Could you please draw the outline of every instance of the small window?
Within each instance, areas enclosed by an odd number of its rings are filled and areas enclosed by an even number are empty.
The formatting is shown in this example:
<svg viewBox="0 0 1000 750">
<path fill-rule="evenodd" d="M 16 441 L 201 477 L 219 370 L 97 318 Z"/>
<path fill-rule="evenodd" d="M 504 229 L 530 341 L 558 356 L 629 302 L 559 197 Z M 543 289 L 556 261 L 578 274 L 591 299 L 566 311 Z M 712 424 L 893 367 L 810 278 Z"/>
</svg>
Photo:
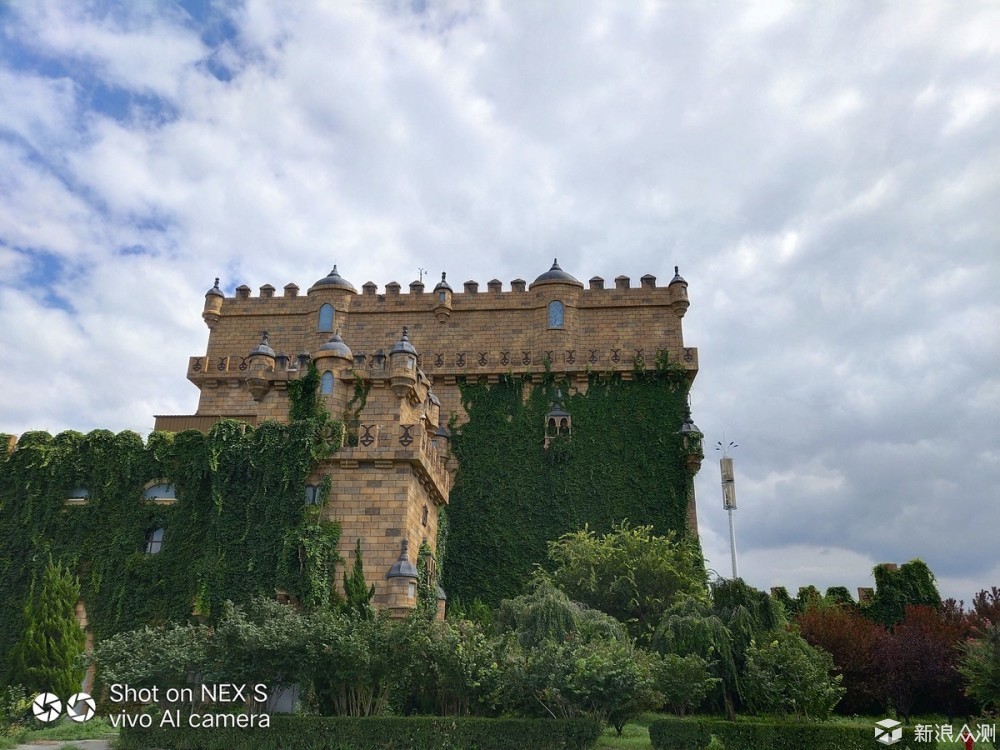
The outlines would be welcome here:
<svg viewBox="0 0 1000 750">
<path fill-rule="evenodd" d="M 149 501 L 169 500 L 171 501 L 176 500 L 176 494 L 175 487 L 171 484 L 164 482 L 158 482 L 147 486 L 143 493 L 143 499 Z"/>
<path fill-rule="evenodd" d="M 334 387 L 334 374 L 330 371 L 325 371 L 322 376 L 321 381 L 321 393 L 325 395 L 332 394 Z"/>
<path fill-rule="evenodd" d="M 86 505 L 89 498 L 89 490 L 84 487 L 76 487 L 71 490 L 70 495 L 65 502 L 68 505 Z"/>
<path fill-rule="evenodd" d="M 305 504 L 311 506 L 316 506 L 320 504 L 321 493 L 321 489 L 319 485 L 307 485 L 305 489 Z"/>
<path fill-rule="evenodd" d="M 160 552 L 162 547 L 164 532 L 164 527 L 157 527 L 147 531 L 145 536 L 144 547 L 145 554 L 156 554 Z"/>
<path fill-rule="evenodd" d="M 327 303 L 322 305 L 319 311 L 318 331 L 323 332 L 333 332 L 334 316 L 334 310 L 333 306 Z"/>
<path fill-rule="evenodd" d="M 549 303 L 548 308 L 548 328 L 564 328 L 564 307 L 561 301 L 556 300 Z"/>
<path fill-rule="evenodd" d="M 446 292 L 444 291 L 440 291 L 438 296 L 439 302 L 444 303 L 446 302 Z"/>
<path fill-rule="evenodd" d="M 429 512 L 429 507 L 425 504 L 422 510 L 422 524 L 425 528 L 428 524 Z"/>
</svg>

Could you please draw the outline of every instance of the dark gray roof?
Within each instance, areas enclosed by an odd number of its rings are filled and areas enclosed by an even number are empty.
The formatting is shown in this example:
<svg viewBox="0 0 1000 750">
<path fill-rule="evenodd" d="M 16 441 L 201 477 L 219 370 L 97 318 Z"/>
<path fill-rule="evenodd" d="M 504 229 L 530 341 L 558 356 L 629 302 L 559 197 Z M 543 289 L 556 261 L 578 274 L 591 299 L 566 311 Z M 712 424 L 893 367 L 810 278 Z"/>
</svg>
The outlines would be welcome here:
<svg viewBox="0 0 1000 750">
<path fill-rule="evenodd" d="M 315 282 L 312 287 L 329 287 L 341 289 L 356 293 L 355 287 L 348 281 L 339 275 L 335 264 L 330 273 L 325 277 Z"/>
<path fill-rule="evenodd" d="M 344 342 L 338 330 L 329 340 L 320 346 L 320 351 L 325 352 L 331 352 L 335 355 L 349 359 L 353 359 L 353 355 L 350 349 Z"/>
<path fill-rule="evenodd" d="M 687 282 L 679 273 L 679 267 L 675 265 L 675 274 L 670 283 L 670 285 L 677 283 L 683 284 L 687 287 Z"/>
<path fill-rule="evenodd" d="M 441 276 L 441 280 L 434 288 L 434 292 L 441 290 L 453 291 L 449 284 L 446 281 L 446 272 L 442 272 Z"/>
<path fill-rule="evenodd" d="M 213 287 L 207 291 L 205 297 L 210 295 L 224 297 L 224 294 L 219 287 L 220 278 L 216 277 Z"/>
<path fill-rule="evenodd" d="M 574 285 L 582 288 L 583 284 L 573 276 L 567 273 L 560 268 L 555 258 L 553 264 L 550 270 L 538 276 L 531 285 L 531 287 L 541 284 L 557 283 Z"/>
<path fill-rule="evenodd" d="M 401 352 L 411 354 L 415 356 L 417 352 L 410 342 L 408 335 L 408 327 L 404 325 L 401 339 L 395 343 L 390 351 L 390 355 Z"/>
</svg>

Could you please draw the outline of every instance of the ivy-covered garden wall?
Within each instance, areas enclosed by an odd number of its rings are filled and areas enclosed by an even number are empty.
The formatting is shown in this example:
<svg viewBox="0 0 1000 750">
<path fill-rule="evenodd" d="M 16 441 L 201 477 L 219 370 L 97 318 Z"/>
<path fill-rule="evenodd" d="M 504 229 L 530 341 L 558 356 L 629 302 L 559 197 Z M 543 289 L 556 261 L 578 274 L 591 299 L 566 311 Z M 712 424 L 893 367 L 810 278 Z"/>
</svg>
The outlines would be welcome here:
<svg viewBox="0 0 1000 750">
<path fill-rule="evenodd" d="M 665 367 L 649 373 L 636 372 L 633 380 L 591 378 L 587 391 L 563 398 L 563 405 L 572 418 L 572 437 L 558 437 L 547 449 L 543 448 L 545 417 L 552 405 L 557 387 L 568 394 L 568 384 L 549 381 L 534 387 L 525 399 L 525 382 L 512 376 L 495 385 L 467 384 L 462 386 L 463 403 L 470 420 L 455 431 L 452 444 L 459 466 L 447 511 L 449 531 L 443 573 L 447 595 L 468 604 L 478 597 L 490 605 L 520 594 L 535 565 L 545 562 L 547 543 L 586 525 L 598 532 L 607 532 L 617 520 L 652 525 L 658 535 L 672 529 L 682 536 L 686 534 L 686 495 L 690 480 L 678 431 L 687 414 L 688 381 L 679 373 Z"/>
<path fill-rule="evenodd" d="M 221 612 L 223 601 L 244 602 L 255 596 L 274 596 L 276 588 L 286 590 L 310 606 L 330 599 L 339 529 L 321 520 L 318 507 L 305 504 L 305 482 L 316 460 L 339 448 L 343 429 L 326 419 L 303 419 L 284 425 L 269 421 L 255 428 L 233 421 L 221 421 L 207 435 L 196 431 L 151 434 L 146 444 L 133 432 L 25 433 L 12 452 L 0 451 L 0 597 L 6 612 L 0 619 L 0 655 L 6 655 L 20 634 L 22 610 L 34 577 L 40 576 L 49 558 L 67 564 L 79 577 L 91 627 L 96 639 L 151 623 L 190 620 L 195 613 L 211 620 Z M 170 506 L 143 499 L 144 487 L 157 479 L 175 488 L 176 502 Z M 147 534 L 162 527 L 162 547 L 154 555 L 146 551 Z M 86 489 L 86 504 L 69 505 L 65 502 L 81 489 Z M 7 659 L 0 659 L 0 683 Z"/>
</svg>

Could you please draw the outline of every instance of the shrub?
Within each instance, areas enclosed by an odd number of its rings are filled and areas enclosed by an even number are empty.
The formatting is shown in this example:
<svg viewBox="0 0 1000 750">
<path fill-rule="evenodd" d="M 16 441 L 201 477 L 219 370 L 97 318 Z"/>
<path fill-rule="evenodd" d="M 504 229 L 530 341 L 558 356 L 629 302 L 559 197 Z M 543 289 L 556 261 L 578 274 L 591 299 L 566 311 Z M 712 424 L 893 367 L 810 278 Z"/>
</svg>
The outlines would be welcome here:
<svg viewBox="0 0 1000 750">
<path fill-rule="evenodd" d="M 708 746 L 711 735 L 715 735 L 728 750 L 852 750 L 869 750 L 876 746 L 873 735 L 875 725 L 851 725 L 773 721 L 727 721 L 716 719 L 688 719 L 668 718 L 651 723 L 649 729 L 650 740 L 654 750 L 703 750 Z M 904 727 L 902 744 L 892 746 L 898 750 L 934 750 L 937 744 L 932 741 L 915 741 L 912 727 Z"/>
<path fill-rule="evenodd" d="M 174 750 L 276 750 L 281 747 L 299 750 L 468 750 L 509 750 L 513 748 L 531 748 L 535 750 L 581 750 L 593 746 L 600 734 L 600 725 L 592 720 L 549 720 L 419 717 L 371 717 L 363 718 L 274 716 L 269 728 L 237 729 L 122 729 L 119 742 L 120 750 L 142 750 L 152 747 Z"/>
</svg>

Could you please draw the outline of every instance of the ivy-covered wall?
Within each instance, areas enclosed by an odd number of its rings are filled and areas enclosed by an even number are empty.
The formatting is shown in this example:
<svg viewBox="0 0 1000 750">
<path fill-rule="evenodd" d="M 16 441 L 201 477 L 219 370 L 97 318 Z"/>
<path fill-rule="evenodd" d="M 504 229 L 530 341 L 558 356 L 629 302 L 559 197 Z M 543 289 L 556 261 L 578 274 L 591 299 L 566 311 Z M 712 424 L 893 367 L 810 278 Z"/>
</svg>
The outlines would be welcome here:
<svg viewBox="0 0 1000 750">
<path fill-rule="evenodd" d="M 0 599 L 6 612 L 0 619 L 0 653 L 4 658 L 20 634 L 22 610 L 33 576 L 39 576 L 50 556 L 69 565 L 79 576 L 91 629 L 97 638 L 149 623 L 189 620 L 195 612 L 212 619 L 226 599 L 241 603 L 257 595 L 274 596 L 276 588 L 287 590 L 309 606 L 329 600 L 337 555 L 338 527 L 319 520 L 319 508 L 305 505 L 305 484 L 316 460 L 339 448 L 341 431 L 325 419 L 305 419 L 285 425 L 267 421 L 254 429 L 236 421 L 221 421 L 206 435 L 195 431 L 151 434 L 146 444 L 133 432 L 65 432 L 53 437 L 43 431 L 24 434 L 12 453 L 0 452 Z M 144 486 L 156 479 L 175 486 L 177 501 L 171 506 L 143 500 Z M 148 554 L 143 550 L 147 532 L 157 527 L 165 529 L 160 553 Z M 87 504 L 66 506 L 74 488 L 87 488 Z M 0 682 L 7 661 L 0 657 Z"/>
<path fill-rule="evenodd" d="M 455 431 L 452 443 L 459 467 L 448 507 L 448 540 L 443 572 L 446 593 L 468 604 L 477 597 L 490 604 L 520 594 L 535 565 L 544 562 L 548 542 L 585 525 L 598 532 L 608 532 L 614 522 L 626 519 L 635 524 L 651 524 L 657 534 L 672 529 L 687 535 L 686 500 L 691 478 L 686 469 L 682 443 L 676 434 L 687 414 L 688 381 L 682 374 L 665 367 L 649 372 L 636 371 L 634 380 L 592 378 L 586 391 L 566 397 L 562 402 L 572 418 L 572 435 L 543 448 L 545 414 L 550 410 L 557 385 L 568 394 L 568 384 L 549 381 L 534 387 L 525 399 L 525 382 L 512 376 L 495 385 L 469 384 L 462 386 L 463 403 L 470 420 Z"/>
</svg>

